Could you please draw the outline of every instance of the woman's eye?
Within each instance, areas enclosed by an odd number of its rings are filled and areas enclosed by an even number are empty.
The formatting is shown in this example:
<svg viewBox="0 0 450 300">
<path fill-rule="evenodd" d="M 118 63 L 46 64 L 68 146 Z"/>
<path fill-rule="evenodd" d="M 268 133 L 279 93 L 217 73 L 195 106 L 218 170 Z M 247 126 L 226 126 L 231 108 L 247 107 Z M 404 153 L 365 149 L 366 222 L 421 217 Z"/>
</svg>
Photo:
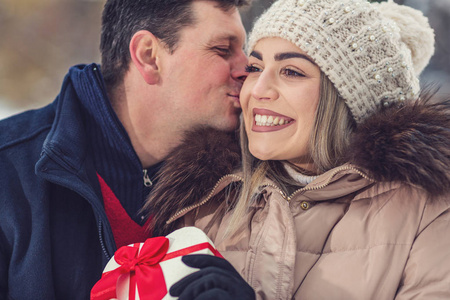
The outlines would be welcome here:
<svg viewBox="0 0 450 300">
<path fill-rule="evenodd" d="M 256 67 L 252 65 L 248 65 L 245 67 L 245 71 L 248 73 L 262 72 L 261 71 L 261 69 Z"/>
<path fill-rule="evenodd" d="M 282 72 L 285 76 L 290 77 L 303 77 L 306 76 L 301 73 L 296 71 L 295 71 L 291 69 L 284 69 Z"/>
</svg>

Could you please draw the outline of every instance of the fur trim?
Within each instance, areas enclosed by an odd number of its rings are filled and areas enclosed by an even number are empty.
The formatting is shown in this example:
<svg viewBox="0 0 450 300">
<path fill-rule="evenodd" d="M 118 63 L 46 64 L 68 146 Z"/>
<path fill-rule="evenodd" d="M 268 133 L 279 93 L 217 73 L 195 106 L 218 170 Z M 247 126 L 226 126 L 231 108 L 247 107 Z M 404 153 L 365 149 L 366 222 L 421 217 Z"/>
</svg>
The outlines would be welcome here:
<svg viewBox="0 0 450 300">
<path fill-rule="evenodd" d="M 234 132 L 225 132 L 209 128 L 200 128 L 200 129 L 187 132 L 184 140 L 181 145 L 174 149 L 170 154 L 158 174 L 158 182 L 152 191 L 143 209 L 151 216 L 154 221 L 151 227 L 159 230 L 152 233 L 155 236 L 167 231 L 167 226 L 164 222 L 170 218 L 173 213 L 183 208 L 195 203 L 207 194 L 221 177 L 232 172 L 240 166 L 240 151 L 237 134 Z"/>
<path fill-rule="evenodd" d="M 394 106 L 374 115 L 358 126 L 351 145 L 350 162 L 368 171 L 370 176 L 379 181 L 400 181 L 423 187 L 427 192 L 433 195 L 439 195 L 450 191 L 450 100 L 437 103 L 432 103 L 430 96 L 425 96 L 414 102 L 409 103 L 400 108 Z"/>
</svg>

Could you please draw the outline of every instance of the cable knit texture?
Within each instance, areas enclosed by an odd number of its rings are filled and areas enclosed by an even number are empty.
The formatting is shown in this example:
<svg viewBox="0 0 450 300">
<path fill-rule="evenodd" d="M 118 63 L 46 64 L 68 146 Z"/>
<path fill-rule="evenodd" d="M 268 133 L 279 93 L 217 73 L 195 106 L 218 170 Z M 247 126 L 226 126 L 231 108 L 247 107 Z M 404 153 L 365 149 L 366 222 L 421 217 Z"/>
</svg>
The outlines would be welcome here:
<svg viewBox="0 0 450 300">
<path fill-rule="evenodd" d="M 434 31 L 430 28 L 427 18 L 420 12 L 412 8 L 395 4 L 391 1 L 387 3 L 370 3 L 364 0 L 279 0 L 272 5 L 256 22 L 249 37 L 248 54 L 253 50 L 258 40 L 269 37 L 278 37 L 288 40 L 306 52 L 318 65 L 322 71 L 328 76 L 344 99 L 357 123 L 361 123 L 366 118 L 384 106 L 389 106 L 394 102 L 417 99 L 420 88 L 418 76 L 427 64 L 434 52 Z"/>
</svg>

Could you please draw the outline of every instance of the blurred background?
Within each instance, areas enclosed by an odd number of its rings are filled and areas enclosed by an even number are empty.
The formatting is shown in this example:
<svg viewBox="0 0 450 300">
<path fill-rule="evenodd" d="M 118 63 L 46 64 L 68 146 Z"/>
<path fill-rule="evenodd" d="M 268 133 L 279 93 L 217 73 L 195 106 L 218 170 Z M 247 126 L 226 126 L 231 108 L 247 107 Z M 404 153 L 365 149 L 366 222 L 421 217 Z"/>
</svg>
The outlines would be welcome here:
<svg viewBox="0 0 450 300">
<path fill-rule="evenodd" d="M 0 0 L 0 119 L 27 109 L 37 108 L 52 102 L 58 93 L 64 76 L 72 65 L 83 63 L 100 62 L 99 50 L 101 15 L 102 8 L 106 0 Z M 419 9 L 429 18 L 431 26 L 435 29 L 436 37 L 436 52 L 429 65 L 422 74 L 422 83 L 437 83 L 441 85 L 440 95 L 450 95 L 450 0 L 396 0 L 395 2 L 410 6 Z M 249 31 L 255 17 L 260 15 L 274 0 L 254 0 L 252 6 L 241 11 L 245 27 Z"/>
</svg>

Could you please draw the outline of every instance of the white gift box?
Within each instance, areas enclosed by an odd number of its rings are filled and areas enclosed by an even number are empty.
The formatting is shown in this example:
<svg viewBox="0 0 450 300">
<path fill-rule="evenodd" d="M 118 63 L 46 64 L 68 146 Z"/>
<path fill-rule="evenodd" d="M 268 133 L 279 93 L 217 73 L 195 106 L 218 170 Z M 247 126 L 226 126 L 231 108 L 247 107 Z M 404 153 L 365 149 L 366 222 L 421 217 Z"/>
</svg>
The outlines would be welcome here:
<svg viewBox="0 0 450 300">
<path fill-rule="evenodd" d="M 194 272 L 198 269 L 187 266 L 181 260 L 182 256 L 190 254 L 207 254 L 222 257 L 211 241 L 202 230 L 194 227 L 185 227 L 175 231 L 165 237 L 150 238 L 143 243 L 127 245 L 118 250 L 105 267 L 102 277 L 91 291 L 91 300 L 114 299 L 113 293 L 118 300 L 178 299 L 169 295 L 170 287 L 184 277 Z M 159 249 L 158 253 L 152 253 Z"/>
</svg>

